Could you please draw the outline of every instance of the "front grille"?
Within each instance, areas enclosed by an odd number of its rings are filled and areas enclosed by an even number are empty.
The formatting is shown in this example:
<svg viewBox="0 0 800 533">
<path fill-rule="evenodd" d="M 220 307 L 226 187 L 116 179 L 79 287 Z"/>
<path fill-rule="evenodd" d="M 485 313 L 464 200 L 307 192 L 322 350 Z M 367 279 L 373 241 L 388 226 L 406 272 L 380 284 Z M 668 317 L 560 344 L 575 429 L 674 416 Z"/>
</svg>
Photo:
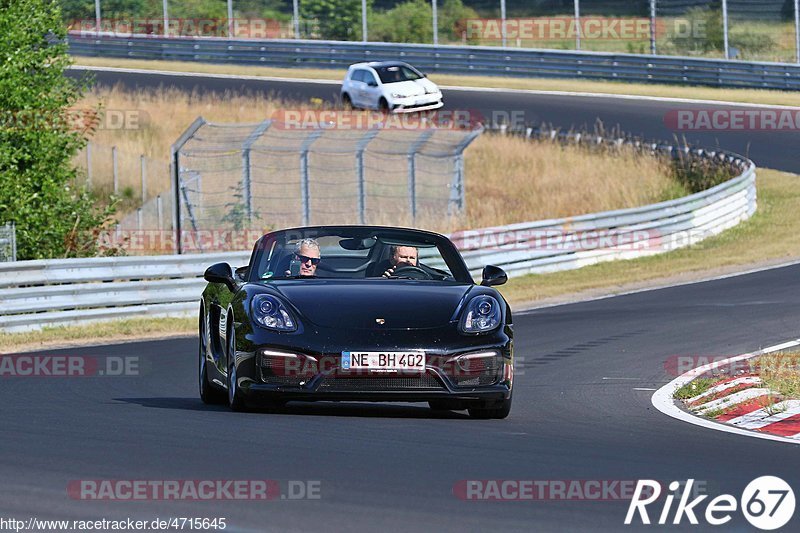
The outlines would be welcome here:
<svg viewBox="0 0 800 533">
<path fill-rule="evenodd" d="M 492 357 L 484 357 L 468 359 L 460 364 L 456 362 L 456 358 L 451 359 L 443 365 L 443 369 L 453 384 L 459 387 L 492 385 L 496 383 L 500 380 L 503 367 L 503 358 L 498 354 Z"/>
<path fill-rule="evenodd" d="M 421 376 L 363 377 L 342 377 L 328 376 L 324 378 L 318 390 L 323 391 L 417 391 L 440 390 L 444 388 L 440 381 L 433 375 L 426 373 Z"/>
</svg>

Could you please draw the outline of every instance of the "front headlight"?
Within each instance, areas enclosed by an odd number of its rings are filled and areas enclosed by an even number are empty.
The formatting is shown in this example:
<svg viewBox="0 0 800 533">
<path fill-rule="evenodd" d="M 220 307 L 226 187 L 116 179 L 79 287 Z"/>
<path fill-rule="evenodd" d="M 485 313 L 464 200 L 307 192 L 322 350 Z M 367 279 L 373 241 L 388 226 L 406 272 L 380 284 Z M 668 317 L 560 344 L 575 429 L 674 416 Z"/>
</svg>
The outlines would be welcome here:
<svg viewBox="0 0 800 533">
<path fill-rule="evenodd" d="M 501 308 L 499 302 L 494 297 L 486 295 L 482 295 L 473 298 L 468 304 L 464 312 L 462 320 L 460 322 L 460 328 L 463 333 L 487 333 L 497 328 L 500 324 L 502 316 Z"/>
<path fill-rule="evenodd" d="M 263 294 L 258 294 L 253 297 L 251 301 L 251 306 L 252 316 L 256 323 L 265 328 L 280 331 L 294 331 L 297 327 L 296 322 L 284 304 L 277 298 L 271 295 Z"/>
<path fill-rule="evenodd" d="M 408 95 L 403 94 L 399 93 L 392 93 L 391 96 L 392 98 L 397 99 L 401 99 L 410 98 L 410 96 Z"/>
</svg>

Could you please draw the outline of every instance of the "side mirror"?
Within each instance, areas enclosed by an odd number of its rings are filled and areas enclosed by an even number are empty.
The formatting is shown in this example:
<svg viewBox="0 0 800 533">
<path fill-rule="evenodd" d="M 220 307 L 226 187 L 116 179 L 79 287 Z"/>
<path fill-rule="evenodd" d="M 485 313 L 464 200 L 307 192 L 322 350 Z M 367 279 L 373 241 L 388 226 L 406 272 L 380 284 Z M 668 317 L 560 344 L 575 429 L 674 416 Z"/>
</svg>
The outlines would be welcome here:
<svg viewBox="0 0 800 533">
<path fill-rule="evenodd" d="M 209 282 L 214 283 L 220 283 L 225 284 L 228 289 L 232 292 L 236 292 L 238 288 L 233 276 L 233 273 L 229 264 L 225 263 L 217 263 L 207 268 L 204 274 L 204 279 Z"/>
<path fill-rule="evenodd" d="M 481 286 L 494 286 L 501 285 L 507 282 L 507 274 L 502 268 L 491 265 L 484 266 L 482 273 L 482 279 Z"/>
<path fill-rule="evenodd" d="M 366 83 L 370 87 L 377 87 L 378 85 L 378 83 L 374 80 L 372 80 Z"/>
</svg>

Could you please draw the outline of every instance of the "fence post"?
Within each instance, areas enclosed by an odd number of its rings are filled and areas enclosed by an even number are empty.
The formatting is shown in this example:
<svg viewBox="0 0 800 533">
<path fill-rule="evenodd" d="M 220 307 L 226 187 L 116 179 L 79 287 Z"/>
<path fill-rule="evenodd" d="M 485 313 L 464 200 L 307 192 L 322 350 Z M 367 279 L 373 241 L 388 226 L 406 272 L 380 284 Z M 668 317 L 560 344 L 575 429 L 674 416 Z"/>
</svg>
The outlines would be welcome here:
<svg viewBox="0 0 800 533">
<path fill-rule="evenodd" d="M 117 150 L 116 146 L 112 146 L 112 162 L 113 184 L 113 192 L 115 196 L 118 195 L 118 163 Z"/>
<path fill-rule="evenodd" d="M 416 187 L 416 155 L 421 147 L 433 134 L 435 130 L 430 127 L 422 132 L 416 140 L 411 144 L 407 153 L 408 164 L 407 169 L 409 205 L 412 218 L 412 226 L 416 223 L 417 208 Z"/>
<path fill-rule="evenodd" d="M 574 15 L 576 34 L 575 38 L 576 40 L 576 50 L 581 50 L 581 38 L 580 15 L 580 0 L 574 0 Z"/>
<path fill-rule="evenodd" d="M 170 169 L 172 185 L 173 217 L 173 231 L 175 232 L 176 246 L 176 254 L 182 254 L 182 248 L 180 206 L 180 199 L 181 189 L 179 185 L 180 177 L 180 169 L 179 152 L 185 144 L 206 122 L 202 117 L 198 117 L 176 141 L 171 147 L 172 159 Z"/>
<path fill-rule="evenodd" d="M 272 124 L 272 120 L 265 120 L 254 129 L 244 142 L 242 148 L 242 192 L 248 224 L 252 224 L 253 213 L 252 202 L 251 167 L 250 154 L 252 146 L 255 142 Z"/>
<path fill-rule="evenodd" d="M 233 38 L 233 27 L 234 23 L 233 19 L 232 0 L 227 0 L 228 30 L 228 38 Z"/>
<path fill-rule="evenodd" d="M 367 0 L 361 0 L 362 18 L 362 41 L 367 43 L 368 39 L 368 35 L 367 14 Z"/>
<path fill-rule="evenodd" d="M 293 0 L 293 22 L 294 38 L 300 40 L 299 17 L 299 0 Z"/>
<path fill-rule="evenodd" d="M 723 31 L 724 41 L 724 50 L 725 60 L 730 59 L 729 50 L 728 21 L 728 17 L 727 0 L 722 0 Z"/>
<path fill-rule="evenodd" d="M 363 157 L 367 144 L 381 131 L 377 128 L 373 128 L 364 135 L 358 142 L 356 149 L 356 161 L 358 189 L 358 201 L 359 223 L 366 224 L 366 184 Z"/>
<path fill-rule="evenodd" d="M 163 211 L 162 198 L 159 194 L 156 198 L 157 215 L 158 223 L 158 229 L 163 232 Z"/>
<path fill-rule="evenodd" d="M 310 217 L 310 196 L 309 185 L 308 156 L 309 148 L 314 141 L 322 135 L 323 130 L 314 130 L 303 142 L 300 149 L 300 175 L 302 214 L 302 225 L 309 225 Z"/>
<path fill-rule="evenodd" d="M 453 181 L 450 187 L 450 197 L 448 203 L 448 216 L 453 215 L 453 207 L 455 206 L 457 212 L 463 212 L 466 203 L 465 200 L 464 174 L 463 152 L 470 143 L 475 139 L 484 131 L 483 127 L 479 127 L 466 136 L 455 148 L 455 155 Z"/>
<path fill-rule="evenodd" d="M 140 155 L 141 184 L 142 203 L 145 204 L 147 197 L 147 180 L 146 159 L 144 155 Z"/>
<path fill-rule="evenodd" d="M 650 0 L 650 47 L 652 55 L 656 55 L 657 51 L 656 36 L 657 6 L 656 5 L 657 1 L 658 0 Z"/>
<path fill-rule="evenodd" d="M 164 26 L 163 31 L 163 36 L 168 38 L 169 34 L 169 28 L 168 5 L 168 0 L 163 0 L 162 2 L 163 18 L 163 22 Z"/>
<path fill-rule="evenodd" d="M 142 222 L 143 224 L 142 217 L 142 208 L 137 208 L 137 230 L 140 231 L 142 230 Z"/>
<path fill-rule="evenodd" d="M 101 30 L 101 13 L 100 0 L 95 0 L 96 32 L 98 37 Z"/>
<path fill-rule="evenodd" d="M 795 28 L 795 38 L 797 63 L 800 63 L 800 0 L 794 0 L 794 6 Z"/>
<path fill-rule="evenodd" d="M 507 37 L 506 4 L 506 0 L 501 0 L 500 4 L 501 16 L 501 36 L 502 48 L 506 48 L 507 44 Z"/>
<path fill-rule="evenodd" d="M 438 45 L 438 8 L 437 4 L 438 0 L 432 0 L 432 7 L 433 43 L 434 47 Z"/>
</svg>

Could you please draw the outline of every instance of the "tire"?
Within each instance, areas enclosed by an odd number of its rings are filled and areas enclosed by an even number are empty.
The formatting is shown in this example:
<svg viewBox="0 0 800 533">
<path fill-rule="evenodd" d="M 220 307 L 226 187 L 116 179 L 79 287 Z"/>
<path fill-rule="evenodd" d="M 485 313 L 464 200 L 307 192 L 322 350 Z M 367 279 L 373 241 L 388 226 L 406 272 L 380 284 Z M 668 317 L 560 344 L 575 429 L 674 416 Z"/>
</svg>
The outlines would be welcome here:
<svg viewBox="0 0 800 533">
<path fill-rule="evenodd" d="M 228 330 L 227 357 L 228 362 L 227 383 L 228 390 L 227 392 L 228 404 L 231 410 L 238 412 L 242 412 L 246 410 L 246 404 L 243 396 L 237 385 L 237 377 L 235 359 L 235 336 L 233 331 L 230 327 Z"/>
<path fill-rule="evenodd" d="M 468 410 L 470 417 L 477 419 L 505 419 L 510 413 L 512 403 L 512 399 L 508 398 L 501 403 L 498 407 L 487 408 L 483 407 L 477 408 L 471 408 Z"/>
<path fill-rule="evenodd" d="M 389 107 L 387 100 L 383 97 L 381 97 L 378 104 L 378 108 L 380 112 L 387 114 L 390 112 Z"/>
<path fill-rule="evenodd" d="M 352 110 L 353 106 L 351 98 L 348 93 L 344 93 L 342 96 L 342 105 L 345 111 L 346 110 Z"/>
<path fill-rule="evenodd" d="M 223 403 L 225 399 L 225 395 L 223 391 L 211 382 L 208 376 L 207 357 L 208 341 L 208 330 L 206 326 L 207 315 L 203 313 L 199 322 L 199 342 L 198 373 L 199 395 L 204 404 L 219 404 Z"/>
</svg>

